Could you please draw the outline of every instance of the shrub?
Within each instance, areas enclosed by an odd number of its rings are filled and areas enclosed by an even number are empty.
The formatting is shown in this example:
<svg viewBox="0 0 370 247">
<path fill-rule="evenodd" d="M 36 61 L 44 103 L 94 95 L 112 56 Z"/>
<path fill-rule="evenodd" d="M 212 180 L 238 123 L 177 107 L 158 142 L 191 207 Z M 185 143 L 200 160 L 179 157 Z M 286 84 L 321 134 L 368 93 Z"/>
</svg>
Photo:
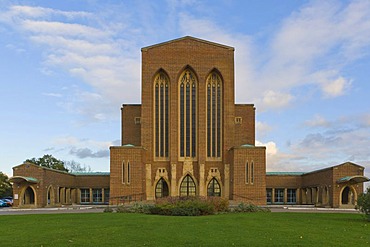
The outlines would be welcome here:
<svg viewBox="0 0 370 247">
<path fill-rule="evenodd" d="M 112 213 L 113 211 L 113 209 L 111 207 L 107 206 L 104 210 L 103 212 L 106 213 Z"/>
<path fill-rule="evenodd" d="M 116 211 L 118 213 L 131 213 L 131 210 L 129 206 L 123 205 L 119 205 L 121 206 L 117 206 Z"/>
<path fill-rule="evenodd" d="M 238 206 L 233 209 L 233 212 L 270 212 L 270 209 L 257 206 L 253 204 L 244 204 L 242 201 Z"/>
<path fill-rule="evenodd" d="M 213 205 L 216 213 L 217 212 L 228 212 L 229 210 L 229 200 L 224 198 L 218 197 L 209 197 L 208 199 Z"/>
<path fill-rule="evenodd" d="M 213 198 L 195 197 L 168 197 L 161 199 L 157 200 L 155 206 L 150 209 L 150 213 L 153 214 L 167 215 L 176 216 L 198 216 L 215 214 L 216 212 L 227 211 L 228 205 L 228 201 L 224 199 L 218 198 L 217 199 Z"/>
<path fill-rule="evenodd" d="M 360 211 L 364 213 L 366 218 L 370 221 L 370 187 L 368 187 L 365 193 L 360 194 L 357 201 L 357 205 L 360 210 Z"/>
<path fill-rule="evenodd" d="M 131 205 L 121 205 L 117 207 L 116 212 L 119 213 L 137 213 L 150 214 L 150 208 L 154 207 L 152 206 L 154 205 L 139 203 L 135 203 Z"/>
</svg>

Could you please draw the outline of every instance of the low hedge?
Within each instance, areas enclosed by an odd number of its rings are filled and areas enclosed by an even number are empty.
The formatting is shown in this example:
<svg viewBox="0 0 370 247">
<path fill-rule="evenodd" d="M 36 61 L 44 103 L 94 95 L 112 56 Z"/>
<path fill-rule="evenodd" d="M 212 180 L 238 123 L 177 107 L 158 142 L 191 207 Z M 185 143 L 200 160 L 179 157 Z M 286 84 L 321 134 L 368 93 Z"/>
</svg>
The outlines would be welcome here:
<svg viewBox="0 0 370 247">
<path fill-rule="evenodd" d="M 227 199 L 219 197 L 167 197 L 165 198 L 157 199 L 154 204 L 149 204 L 135 203 L 132 205 L 122 205 L 117 207 L 116 212 L 119 213 L 139 213 L 160 215 L 175 216 L 197 216 L 212 215 L 217 213 L 230 212 L 238 213 L 239 212 L 269 212 L 270 210 L 252 204 L 248 204 L 240 203 L 238 206 L 234 207 L 230 210 L 229 207 L 229 202 Z"/>
<path fill-rule="evenodd" d="M 216 208 L 212 201 L 204 198 L 198 197 L 187 197 L 185 198 L 181 197 L 177 198 L 171 197 L 164 199 L 157 201 L 154 207 L 150 208 L 150 213 L 153 214 L 165 215 L 174 216 L 198 216 L 216 214 Z"/>
</svg>

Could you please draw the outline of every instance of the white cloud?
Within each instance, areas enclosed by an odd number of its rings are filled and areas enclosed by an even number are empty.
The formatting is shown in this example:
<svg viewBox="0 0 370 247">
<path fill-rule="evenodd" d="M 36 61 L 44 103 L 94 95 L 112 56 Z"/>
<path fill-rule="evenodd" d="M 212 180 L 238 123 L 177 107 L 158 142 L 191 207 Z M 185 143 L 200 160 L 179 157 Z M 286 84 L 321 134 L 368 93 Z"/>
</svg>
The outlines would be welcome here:
<svg viewBox="0 0 370 247">
<path fill-rule="evenodd" d="M 261 104 L 262 109 L 266 108 L 270 109 L 277 108 L 283 108 L 289 105 L 294 98 L 293 96 L 288 93 L 279 92 L 275 92 L 275 91 L 270 90 L 265 92 L 262 98 L 262 106 Z"/>
<path fill-rule="evenodd" d="M 324 97 L 328 98 L 337 97 L 342 95 L 348 92 L 351 88 L 351 86 L 352 82 L 347 79 L 343 77 L 338 75 L 338 71 L 332 70 L 328 70 L 326 71 L 320 71 L 312 75 L 312 79 L 318 84 L 323 93 Z"/>
<path fill-rule="evenodd" d="M 47 17 L 51 15 L 61 15 L 69 18 L 84 17 L 91 17 L 92 14 L 82 11 L 65 11 L 57 10 L 49 8 L 40 7 L 26 6 L 16 5 L 10 7 L 9 16 L 17 16 L 28 17 L 32 18 Z"/>
<path fill-rule="evenodd" d="M 324 85 L 323 85 L 322 89 L 325 94 L 325 96 L 330 97 L 336 97 L 344 94 L 346 90 L 347 89 L 349 88 L 351 83 L 342 77 L 340 77 L 330 82 Z"/>
<path fill-rule="evenodd" d="M 72 23 L 68 23 L 48 21 L 24 20 L 20 22 L 21 28 L 28 32 L 31 32 L 35 34 L 42 35 L 49 35 L 58 37 L 58 36 L 78 38 L 84 38 L 94 40 L 107 37 L 109 34 L 109 32 L 101 30 L 97 28 L 91 27 L 84 25 Z"/>
<path fill-rule="evenodd" d="M 315 115 L 313 119 L 309 120 L 308 120 L 303 124 L 310 127 L 328 127 L 330 126 L 330 122 L 326 120 L 323 116 L 317 115 Z"/>
<path fill-rule="evenodd" d="M 278 149 L 277 148 L 276 143 L 272 142 L 272 141 L 265 143 L 259 142 L 261 141 L 256 140 L 256 146 L 265 146 L 266 148 L 266 155 L 268 156 L 272 156 L 277 154 L 278 153 Z"/>
<path fill-rule="evenodd" d="M 13 27 L 34 43 L 43 47 L 44 61 L 42 70 L 45 75 L 52 75 L 53 70 L 61 70 L 86 83 L 89 87 L 70 88 L 69 94 L 75 94 L 61 99 L 60 105 L 91 120 L 98 121 L 118 118 L 117 109 L 123 102 L 130 103 L 136 103 L 140 101 L 140 66 L 139 47 L 136 48 L 135 43 L 131 37 L 126 38 L 118 33 L 124 25 L 116 24 L 112 25 L 108 22 L 104 22 L 99 15 L 95 16 L 85 12 L 63 11 L 47 8 L 24 6 L 14 6 L 1 15 L 0 19 Z M 130 87 L 130 92 L 126 89 Z"/>
<path fill-rule="evenodd" d="M 257 135 L 263 137 L 264 136 L 268 133 L 274 128 L 268 124 L 264 122 L 256 121 L 256 133 L 259 134 Z"/>
</svg>

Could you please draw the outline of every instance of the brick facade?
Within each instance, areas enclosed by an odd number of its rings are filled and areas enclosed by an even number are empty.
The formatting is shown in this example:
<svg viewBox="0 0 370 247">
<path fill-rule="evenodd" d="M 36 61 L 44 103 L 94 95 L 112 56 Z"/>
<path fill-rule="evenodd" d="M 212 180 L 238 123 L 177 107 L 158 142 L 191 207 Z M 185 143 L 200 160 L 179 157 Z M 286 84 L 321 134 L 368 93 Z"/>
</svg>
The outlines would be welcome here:
<svg viewBox="0 0 370 247">
<path fill-rule="evenodd" d="M 353 207 L 358 194 L 363 190 L 363 182 L 368 179 L 364 176 L 364 168 L 350 162 L 321 170 L 308 173 L 266 173 L 266 147 L 255 147 L 255 108 L 253 104 L 235 104 L 234 59 L 234 48 L 227 46 L 191 37 L 185 37 L 175 40 L 142 48 L 142 87 L 141 104 L 130 105 L 124 104 L 121 109 L 122 128 L 121 139 L 121 146 L 110 146 L 110 175 L 106 174 L 76 175 L 39 167 L 31 164 L 24 164 L 13 168 L 14 173 L 13 182 L 14 193 L 20 199 L 15 199 L 15 206 L 29 205 L 38 207 L 76 203 L 94 203 L 103 192 L 103 204 L 109 196 L 111 204 L 119 204 L 134 200 L 152 200 L 166 196 L 219 196 L 235 201 L 242 201 L 258 205 L 273 204 L 310 204 L 319 206 L 342 207 Z"/>
<path fill-rule="evenodd" d="M 108 202 L 109 198 L 109 173 L 96 173 L 74 174 L 69 173 L 43 167 L 29 163 L 25 163 L 15 167 L 13 167 L 13 176 L 11 180 L 13 183 L 13 198 L 15 207 L 39 207 L 56 206 L 86 203 L 89 204 L 103 204 Z M 88 190 L 89 194 L 89 199 L 85 202 L 81 201 L 81 190 Z M 93 197 L 93 192 L 97 192 L 97 196 Z"/>
<path fill-rule="evenodd" d="M 209 196 L 210 183 L 215 178 L 221 190 L 221 196 L 233 200 L 243 200 L 247 198 L 253 198 L 253 203 L 261 205 L 265 203 L 265 147 L 254 147 L 255 139 L 255 109 L 253 105 L 236 105 L 234 98 L 234 48 L 190 37 L 179 39 L 148 47 L 142 49 L 142 91 L 141 118 L 141 132 L 133 124 L 133 116 L 139 112 L 137 105 L 124 105 L 122 112 L 122 139 L 122 144 L 134 144 L 134 146 L 123 145 L 125 148 L 111 147 L 111 198 L 123 197 L 128 195 L 143 194 L 146 200 L 152 200 L 156 198 L 155 192 L 158 183 L 162 178 L 168 186 L 168 194 L 173 197 L 181 194 L 181 185 L 187 175 L 190 175 L 195 184 L 196 195 Z M 187 69 L 191 70 L 195 75 L 197 82 L 197 143 L 196 157 L 185 158 L 180 155 L 179 146 L 179 83 L 181 74 Z M 216 70 L 222 81 L 222 141 L 220 157 L 212 158 L 207 154 L 207 79 L 211 72 Z M 155 152 L 155 127 L 154 80 L 159 71 L 163 71 L 168 78 L 169 101 L 169 153 L 167 157 L 156 157 Z M 139 180 L 128 185 L 122 184 L 120 174 L 123 160 L 130 160 L 131 164 L 135 162 L 135 173 L 140 175 Z M 254 184 L 239 183 L 240 177 L 245 177 L 245 165 L 248 161 L 254 163 Z M 140 155 L 130 156 L 131 150 L 146 150 Z M 141 135 L 141 143 L 137 144 L 137 138 Z M 248 148 L 241 147 L 248 144 Z"/>
</svg>

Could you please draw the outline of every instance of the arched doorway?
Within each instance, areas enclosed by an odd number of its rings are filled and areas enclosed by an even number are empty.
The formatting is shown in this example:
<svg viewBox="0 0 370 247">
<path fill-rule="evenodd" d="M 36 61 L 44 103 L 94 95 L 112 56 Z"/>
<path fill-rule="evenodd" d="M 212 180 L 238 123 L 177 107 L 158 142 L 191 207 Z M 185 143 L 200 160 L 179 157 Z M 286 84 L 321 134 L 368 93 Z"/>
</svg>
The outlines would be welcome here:
<svg viewBox="0 0 370 247">
<path fill-rule="evenodd" d="M 207 190 L 207 196 L 209 196 L 220 197 L 221 195 L 221 187 L 219 183 L 216 178 L 212 178 L 208 185 Z"/>
<path fill-rule="evenodd" d="M 180 185 L 180 196 L 196 196 L 196 187 L 195 183 L 193 179 L 190 175 L 186 175 L 182 181 Z"/>
<path fill-rule="evenodd" d="M 347 186 L 342 190 L 341 197 L 341 204 L 344 205 L 354 205 L 355 199 L 355 194 L 353 190 L 348 186 Z"/>
<path fill-rule="evenodd" d="M 23 205 L 34 205 L 35 203 L 35 193 L 33 189 L 29 186 L 25 189 L 23 197 Z"/>
<path fill-rule="evenodd" d="M 328 205 L 329 203 L 329 191 L 327 186 L 324 186 L 321 194 L 322 196 L 322 205 Z"/>
<path fill-rule="evenodd" d="M 155 189 L 155 197 L 157 198 L 161 198 L 169 196 L 169 190 L 167 182 L 162 178 L 158 181 L 158 182 Z"/>
<path fill-rule="evenodd" d="M 47 205 L 54 205 L 55 203 L 54 190 L 52 186 L 49 186 L 48 190 L 47 191 Z"/>
</svg>

